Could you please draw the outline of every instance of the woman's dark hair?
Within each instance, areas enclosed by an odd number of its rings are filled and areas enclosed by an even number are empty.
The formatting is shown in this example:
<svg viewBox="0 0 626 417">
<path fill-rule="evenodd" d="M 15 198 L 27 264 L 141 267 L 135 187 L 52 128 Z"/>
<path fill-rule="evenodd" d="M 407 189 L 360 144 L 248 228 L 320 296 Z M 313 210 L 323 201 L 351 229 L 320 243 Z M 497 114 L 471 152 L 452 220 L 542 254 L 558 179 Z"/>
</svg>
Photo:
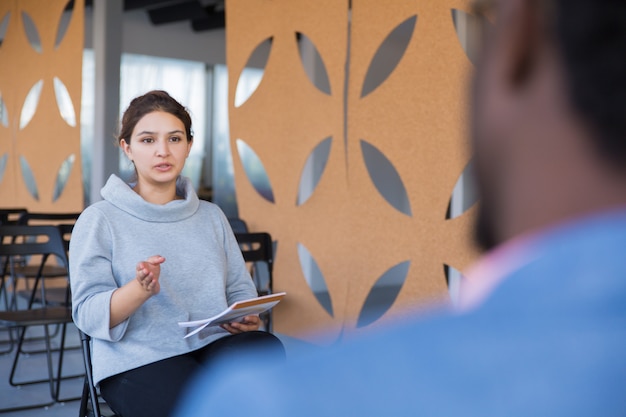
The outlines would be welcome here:
<svg viewBox="0 0 626 417">
<path fill-rule="evenodd" d="M 136 125 L 143 116 L 155 111 L 160 111 L 172 114 L 183 122 L 188 142 L 193 139 L 191 127 L 191 118 L 186 108 L 173 98 L 167 92 L 160 90 L 153 90 L 132 100 L 122 117 L 120 132 L 118 136 L 118 142 L 124 139 L 127 144 L 130 144 L 130 138 Z"/>
</svg>

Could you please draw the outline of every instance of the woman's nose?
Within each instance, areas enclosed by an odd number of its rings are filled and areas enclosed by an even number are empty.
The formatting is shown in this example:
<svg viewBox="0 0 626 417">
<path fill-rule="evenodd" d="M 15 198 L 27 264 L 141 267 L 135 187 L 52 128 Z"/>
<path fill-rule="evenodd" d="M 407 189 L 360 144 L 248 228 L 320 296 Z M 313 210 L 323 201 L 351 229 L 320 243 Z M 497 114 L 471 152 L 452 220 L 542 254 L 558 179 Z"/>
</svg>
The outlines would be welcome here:
<svg viewBox="0 0 626 417">
<path fill-rule="evenodd" d="M 159 141 L 157 144 L 156 155 L 161 157 L 169 155 L 169 147 L 168 142 L 164 140 L 165 141 Z"/>
</svg>

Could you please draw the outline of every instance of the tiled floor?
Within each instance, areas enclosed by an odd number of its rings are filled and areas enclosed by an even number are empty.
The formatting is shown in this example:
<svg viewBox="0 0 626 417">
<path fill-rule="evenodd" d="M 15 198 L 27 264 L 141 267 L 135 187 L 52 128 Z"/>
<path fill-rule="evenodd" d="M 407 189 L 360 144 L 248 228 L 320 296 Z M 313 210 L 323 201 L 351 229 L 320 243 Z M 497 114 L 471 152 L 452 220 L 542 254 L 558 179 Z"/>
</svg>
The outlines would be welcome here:
<svg viewBox="0 0 626 417">
<path fill-rule="evenodd" d="M 8 381 L 14 354 L 10 353 L 0 354 L 0 408 L 6 408 L 29 404 L 45 402 L 50 401 L 49 384 L 41 384 L 16 387 L 11 386 Z M 41 407 L 29 410 L 10 412 L 0 412 L 2 417 L 78 417 L 79 401 L 68 401 L 63 403 L 58 403 L 48 407 Z M 15 379 L 20 380 L 31 378 L 42 378 L 47 376 L 45 354 L 32 354 L 22 357 Z M 82 373 L 83 367 L 82 356 L 79 349 L 69 349 L 64 356 L 64 375 L 69 375 Z M 75 378 L 63 382 L 61 386 L 61 398 L 81 396 L 83 378 Z M 296 351 L 305 352 L 314 347 L 296 339 L 278 334 L 277 336 L 282 340 L 288 354 Z M 68 339 L 65 345 L 76 347 L 80 344 L 76 330 L 72 325 L 67 331 Z M 40 342 L 30 342 L 27 349 L 35 349 L 44 345 Z M 7 341 L 6 331 L 0 330 L 0 341 Z M 8 344 L 0 342 L 0 351 L 6 350 Z M 58 338 L 54 342 L 58 344 Z"/>
</svg>

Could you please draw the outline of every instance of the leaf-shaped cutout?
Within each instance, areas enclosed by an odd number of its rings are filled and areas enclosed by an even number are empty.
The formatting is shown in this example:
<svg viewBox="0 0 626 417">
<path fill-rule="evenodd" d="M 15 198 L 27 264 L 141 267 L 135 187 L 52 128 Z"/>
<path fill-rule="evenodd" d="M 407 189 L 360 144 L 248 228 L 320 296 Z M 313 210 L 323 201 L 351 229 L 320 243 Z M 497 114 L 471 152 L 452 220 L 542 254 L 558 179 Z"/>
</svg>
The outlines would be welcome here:
<svg viewBox="0 0 626 417">
<path fill-rule="evenodd" d="M 460 216 L 478 202 L 479 196 L 474 177 L 474 160 L 471 159 L 459 177 L 454 187 L 450 198 L 446 215 L 446 219 L 452 219 Z"/>
<path fill-rule="evenodd" d="M 468 58 L 472 64 L 476 65 L 480 48 L 482 35 L 485 25 L 490 25 L 490 22 L 485 18 L 481 18 L 458 9 L 452 9 L 451 12 L 454 25 L 458 39 Z"/>
<path fill-rule="evenodd" d="M 5 38 L 5 36 L 7 32 L 11 14 L 12 13 L 8 12 L 1 18 L 0 19 L 0 46 L 1 46 Z"/>
<path fill-rule="evenodd" d="M 327 164 L 330 152 L 332 141 L 332 137 L 328 137 L 318 144 L 309 155 L 301 173 L 298 192 L 296 204 L 298 206 L 303 204 L 310 198 L 318 184 Z"/>
<path fill-rule="evenodd" d="M 2 94 L 0 91 L 0 122 L 4 127 L 8 127 L 9 122 L 8 111 L 8 110 L 2 96 Z"/>
<path fill-rule="evenodd" d="M 256 153 L 246 142 L 241 139 L 237 139 L 236 141 L 238 153 L 248 179 L 258 193 L 264 198 L 270 202 L 275 203 L 272 187 L 266 170 L 262 162 Z"/>
<path fill-rule="evenodd" d="M 54 77 L 53 79 L 55 95 L 57 103 L 61 116 L 69 126 L 74 127 L 76 126 L 76 117 L 72 100 L 66 87 L 62 81 L 58 77 Z"/>
<path fill-rule="evenodd" d="M 317 300 L 330 316 L 333 317 L 333 310 L 331 297 L 323 275 L 317 263 L 305 246 L 298 242 L 298 253 L 302 270 L 307 283 Z"/>
<path fill-rule="evenodd" d="M 239 76 L 235 92 L 234 106 L 239 107 L 247 101 L 258 88 L 264 75 L 265 68 L 267 64 L 272 45 L 273 38 L 269 37 L 257 45 L 247 61 L 246 65 Z"/>
<path fill-rule="evenodd" d="M 363 140 L 360 141 L 364 161 L 371 179 L 374 184 L 381 195 L 389 204 L 402 213 L 408 216 L 412 216 L 412 212 L 406 189 L 400 176 L 394 166 L 384 154 L 374 146 Z"/>
<path fill-rule="evenodd" d="M 327 95 L 331 95 L 331 88 L 327 69 L 317 48 L 310 38 L 300 32 L 296 32 L 296 38 L 299 39 L 299 54 L 304 70 L 312 84 L 319 90 Z"/>
<path fill-rule="evenodd" d="M 57 49 L 62 42 L 68 29 L 74 13 L 74 7 L 70 7 L 74 2 L 74 0 L 68 0 L 66 6 L 64 10 L 69 11 L 69 13 L 62 13 L 60 18 L 56 36 L 55 41 L 55 49 Z"/>
<path fill-rule="evenodd" d="M 8 157 L 8 153 L 5 153 L 0 159 L 0 183 L 1 183 L 3 178 L 7 163 Z"/>
<path fill-rule="evenodd" d="M 460 271 L 448 265 L 444 264 L 444 273 L 447 285 L 450 298 L 453 305 L 457 305 L 460 295 L 463 276 Z"/>
<path fill-rule="evenodd" d="M 357 327 L 364 327 L 374 322 L 384 315 L 391 307 L 395 301 L 406 280 L 411 261 L 404 261 L 387 270 L 377 281 L 371 289 L 365 301 L 358 318 Z"/>
<path fill-rule="evenodd" d="M 39 199 L 38 189 L 32 170 L 25 157 L 20 156 L 20 166 L 23 179 L 27 189 L 33 198 L 38 201 Z"/>
<path fill-rule="evenodd" d="M 43 80 L 39 80 L 32 87 L 27 95 L 21 110 L 20 120 L 20 124 L 19 126 L 20 130 L 25 128 L 30 122 L 34 115 L 36 111 L 38 106 L 43 85 Z"/>
<path fill-rule="evenodd" d="M 39 33 L 36 26 L 33 21 L 29 14 L 22 10 L 22 17 L 23 27 L 25 31 L 28 40 L 32 48 L 38 53 L 42 53 L 41 40 Z"/>
<path fill-rule="evenodd" d="M 75 159 L 75 155 L 71 153 L 62 163 L 57 174 L 57 177 L 55 182 L 55 186 L 53 194 L 53 202 L 57 200 L 61 196 L 69 178 L 74 164 Z"/>
<path fill-rule="evenodd" d="M 396 68 L 404 54 L 412 38 L 417 20 L 417 15 L 413 15 L 394 28 L 378 48 L 368 68 L 362 88 L 361 94 L 361 98 L 367 96 L 384 82 Z"/>
</svg>

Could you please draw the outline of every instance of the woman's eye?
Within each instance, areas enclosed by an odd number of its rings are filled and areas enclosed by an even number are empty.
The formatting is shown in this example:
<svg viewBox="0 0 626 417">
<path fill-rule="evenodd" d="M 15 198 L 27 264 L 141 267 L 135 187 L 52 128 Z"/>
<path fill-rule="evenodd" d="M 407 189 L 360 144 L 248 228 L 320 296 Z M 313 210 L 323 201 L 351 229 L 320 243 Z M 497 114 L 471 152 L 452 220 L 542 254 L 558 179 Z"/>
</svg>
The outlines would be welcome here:
<svg viewBox="0 0 626 417">
<path fill-rule="evenodd" d="M 177 136 L 172 136 L 174 137 L 170 137 L 170 141 L 173 142 L 180 142 L 181 140 L 181 138 Z"/>
<path fill-rule="evenodd" d="M 141 142 L 146 143 L 150 143 L 154 142 L 154 139 L 149 137 L 145 138 L 144 137 L 141 141 Z"/>
</svg>

